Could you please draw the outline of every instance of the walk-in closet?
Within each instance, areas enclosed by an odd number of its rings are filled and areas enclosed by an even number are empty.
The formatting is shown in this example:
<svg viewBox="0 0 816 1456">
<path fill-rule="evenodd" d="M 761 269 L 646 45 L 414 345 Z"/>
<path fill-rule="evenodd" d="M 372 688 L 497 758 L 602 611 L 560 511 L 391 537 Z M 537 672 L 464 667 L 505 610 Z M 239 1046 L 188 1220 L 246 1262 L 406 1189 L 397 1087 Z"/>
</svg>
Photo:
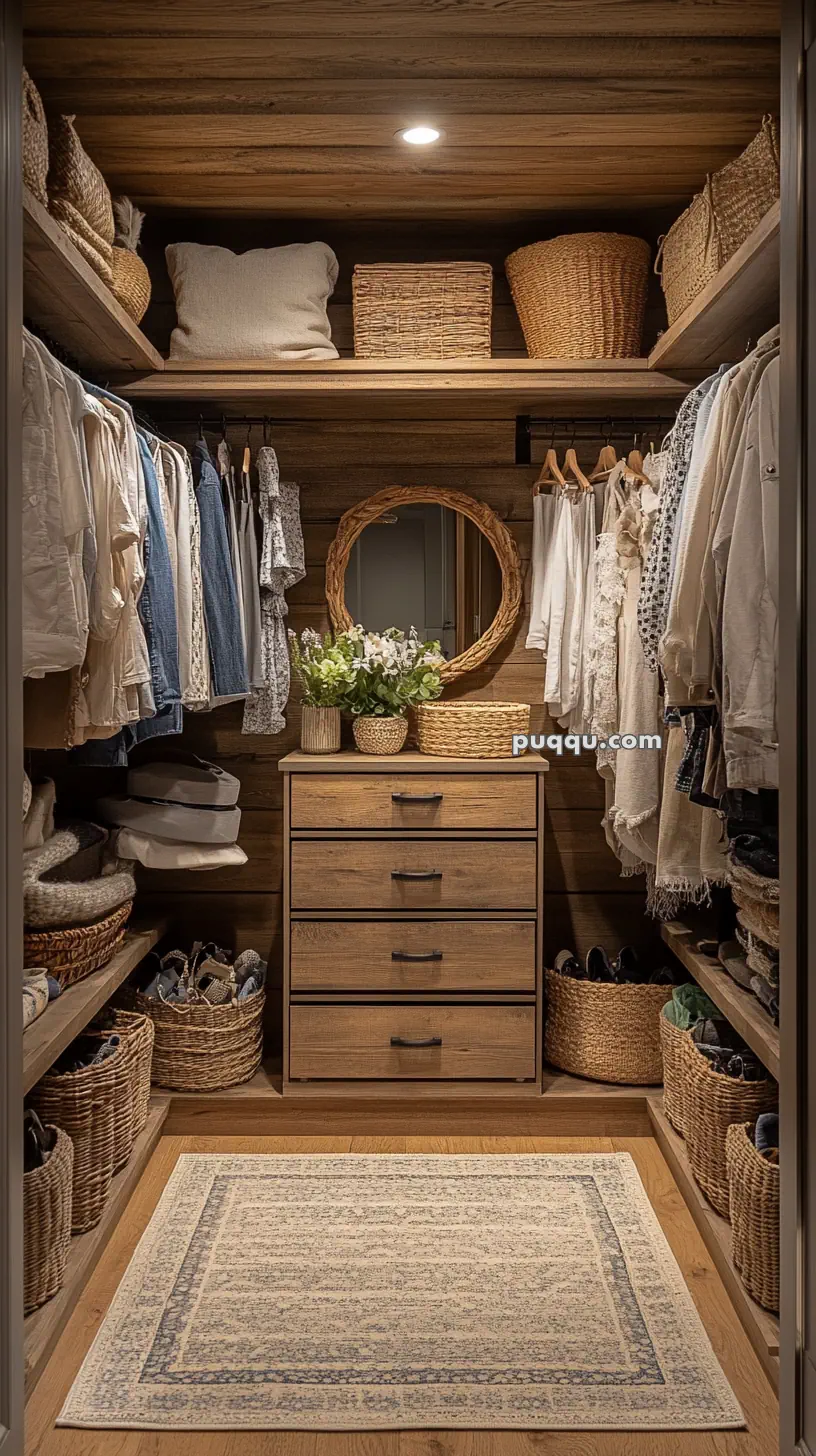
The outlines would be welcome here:
<svg viewBox="0 0 816 1456">
<path fill-rule="evenodd" d="M 9 1 L 2 11 L 2 724 L 0 1448 L 8 1456 L 527 1456 L 785 1456 L 816 1451 L 809 1117 L 812 799 L 807 763 L 815 656 L 808 613 L 811 370 L 811 0 L 512 0 Z"/>
</svg>

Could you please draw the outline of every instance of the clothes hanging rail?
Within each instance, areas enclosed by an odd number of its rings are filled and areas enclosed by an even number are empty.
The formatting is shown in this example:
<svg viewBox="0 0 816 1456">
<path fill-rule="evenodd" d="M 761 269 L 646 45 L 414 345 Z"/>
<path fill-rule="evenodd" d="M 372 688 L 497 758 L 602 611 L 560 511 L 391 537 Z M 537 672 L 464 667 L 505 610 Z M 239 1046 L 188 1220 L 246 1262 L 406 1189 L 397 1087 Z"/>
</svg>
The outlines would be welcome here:
<svg viewBox="0 0 816 1456">
<path fill-rule="evenodd" d="M 634 440 L 643 435 L 661 439 L 674 424 L 676 415 L 577 417 L 542 417 L 517 414 L 515 434 L 515 464 L 529 466 L 532 462 L 532 443 L 534 439 L 545 439 L 553 447 L 557 442 L 571 445 L 577 442 L 602 440 L 606 442 Z"/>
</svg>

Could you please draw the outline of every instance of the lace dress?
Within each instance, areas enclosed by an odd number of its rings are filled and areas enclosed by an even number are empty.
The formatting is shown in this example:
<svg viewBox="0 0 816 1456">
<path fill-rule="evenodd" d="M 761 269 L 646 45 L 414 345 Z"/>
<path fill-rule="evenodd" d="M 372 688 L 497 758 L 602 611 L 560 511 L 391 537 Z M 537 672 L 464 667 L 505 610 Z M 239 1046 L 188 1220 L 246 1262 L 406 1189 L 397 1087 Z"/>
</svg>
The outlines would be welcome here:
<svg viewBox="0 0 816 1456">
<path fill-rule="evenodd" d="M 261 663 L 263 686 L 248 697 L 244 710 L 243 733 L 278 734 L 285 728 L 284 710 L 289 696 L 290 668 L 286 623 L 288 610 L 284 592 L 305 576 L 304 546 L 300 521 L 298 485 L 281 481 L 277 458 L 271 446 L 263 446 L 258 454 L 259 494 L 259 510 L 263 526 L 263 536 L 260 569 L 261 605 Z"/>
</svg>

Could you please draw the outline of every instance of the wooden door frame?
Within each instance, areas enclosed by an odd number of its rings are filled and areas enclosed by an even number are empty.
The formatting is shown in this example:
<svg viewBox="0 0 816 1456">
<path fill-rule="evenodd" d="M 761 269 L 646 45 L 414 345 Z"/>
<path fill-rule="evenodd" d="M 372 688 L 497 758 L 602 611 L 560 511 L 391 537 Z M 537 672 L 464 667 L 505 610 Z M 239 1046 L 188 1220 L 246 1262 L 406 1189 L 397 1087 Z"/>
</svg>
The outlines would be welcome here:
<svg viewBox="0 0 816 1456">
<path fill-rule="evenodd" d="M 22 1016 L 21 993 L 22 944 L 21 821 L 23 752 L 22 739 L 22 649 L 21 500 L 20 489 L 22 362 L 22 199 L 20 149 L 22 25 L 20 0 L 4 0 L 0 7 L 0 45 L 2 49 L 2 87 L 0 91 L 0 321 L 4 343 L 0 365 L 0 541 L 0 804 L 0 1082 L 0 1451 L 3 1456 L 21 1456 L 23 1447 L 22 1162 Z"/>
</svg>

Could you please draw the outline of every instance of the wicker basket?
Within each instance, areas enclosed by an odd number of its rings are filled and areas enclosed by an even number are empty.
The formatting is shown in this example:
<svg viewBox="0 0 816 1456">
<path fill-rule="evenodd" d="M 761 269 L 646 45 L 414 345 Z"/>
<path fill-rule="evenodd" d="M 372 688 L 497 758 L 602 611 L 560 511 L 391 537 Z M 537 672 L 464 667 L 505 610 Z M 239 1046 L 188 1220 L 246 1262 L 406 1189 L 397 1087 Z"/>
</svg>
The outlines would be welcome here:
<svg viewBox="0 0 816 1456">
<path fill-rule="evenodd" d="M 101 1218 L 114 1170 L 114 1151 L 116 1138 L 115 1105 L 124 1053 L 121 1047 L 101 1065 L 66 1073 L 50 1072 L 33 1088 L 29 1099 L 42 1121 L 62 1128 L 72 1140 L 74 1153 L 72 1185 L 71 1232 L 82 1233 L 96 1226 Z"/>
<path fill-rule="evenodd" d="M 390 264 L 356 265 L 353 277 L 353 301 L 355 356 L 361 358 L 419 358 L 426 359 L 489 358 L 491 354 L 492 272 L 490 265 L 472 262 L 454 262 L 437 264 Z"/>
<path fill-rule="evenodd" d="M 49 204 L 46 185 L 49 161 L 48 129 L 43 104 L 37 88 L 24 67 L 22 82 L 23 99 L 22 110 L 22 163 L 24 184 L 45 207 Z"/>
<path fill-rule="evenodd" d="M 752 1123 L 729 1125 L 726 1137 L 726 1158 L 730 1200 L 734 1263 L 750 1295 L 763 1307 L 775 1313 L 779 1312 L 779 1262 L 780 1172 L 778 1164 L 771 1163 L 758 1152 L 751 1139 Z"/>
<path fill-rule="evenodd" d="M 503 758 L 512 756 L 512 739 L 514 734 L 529 734 L 530 705 L 519 703 L 463 701 L 421 704 L 416 711 L 418 749 L 421 753 L 448 757 Z"/>
<path fill-rule="evenodd" d="M 112 276 L 111 289 L 117 300 L 136 323 L 140 323 L 149 305 L 151 296 L 151 281 L 149 272 L 144 262 L 138 254 L 126 248 L 114 245 L 112 252 Z"/>
<path fill-rule="evenodd" d="M 663 1070 L 664 1096 L 663 1105 L 666 1116 L 676 1132 L 685 1138 L 686 1112 L 685 1071 L 685 1044 L 690 1034 L 687 1030 L 683 1030 L 667 1020 L 661 1010 L 659 1028 Z"/>
<path fill-rule="evenodd" d="M 65 1131 L 52 1126 L 48 1130 L 56 1133 L 55 1145 L 44 1165 L 23 1175 L 24 1257 L 24 1312 L 26 1316 L 52 1298 L 62 1287 L 71 1234 L 72 1181 L 74 1152 L 71 1140 Z"/>
<path fill-rule="evenodd" d="M 669 324 L 674 323 L 758 225 L 780 194 L 779 144 L 777 122 L 769 115 L 764 117 L 761 129 L 740 155 L 706 180 L 705 186 L 661 240 L 655 267 L 661 277 Z"/>
<path fill-rule="evenodd" d="M 404 717 L 390 717 L 361 715 L 353 719 L 353 734 L 357 748 L 361 753 L 373 755 L 390 755 L 399 753 L 406 741 L 408 730 L 408 720 Z"/>
<path fill-rule="evenodd" d="M 172 1004 L 144 996 L 127 988 L 121 993 L 135 1009 L 151 1018 L 155 1034 L 152 1063 L 152 1083 L 176 1091 L 215 1091 L 238 1085 L 251 1079 L 260 1065 L 262 1054 L 262 1022 L 265 999 L 263 988 L 236 1004 L 214 1005 L 201 1001 L 187 1004 Z"/>
<path fill-rule="evenodd" d="M 645 240 L 627 235 L 600 232 L 565 235 L 522 248 L 506 258 L 506 270 L 530 357 L 576 359 L 637 357 L 639 353 L 648 284 L 650 246 Z"/>
<path fill-rule="evenodd" d="M 111 194 L 101 173 L 85 151 L 73 124 L 74 116 L 59 116 L 49 118 L 50 159 L 48 182 L 49 204 L 51 213 L 64 229 L 87 262 L 110 287 L 112 282 L 113 245 L 115 232 Z"/>
<path fill-rule="evenodd" d="M 546 968 L 545 1058 L 550 1064 L 575 1075 L 609 1083 L 637 1085 L 660 1085 L 663 1073 L 659 1025 L 660 1014 L 666 999 L 666 987 L 578 981 Z"/>
<path fill-rule="evenodd" d="M 775 1110 L 778 1102 L 778 1086 L 772 1078 L 756 1082 L 746 1082 L 715 1071 L 689 1037 L 684 1045 L 685 1073 L 685 1135 L 691 1169 L 697 1182 L 713 1207 L 725 1218 L 729 1218 L 729 1192 L 725 1150 L 728 1127 L 733 1123 L 755 1122 L 760 1113 Z"/>
<path fill-rule="evenodd" d="M 133 901 L 128 901 L 92 925 L 44 931 L 26 931 L 24 938 L 25 965 L 47 968 L 58 981 L 62 990 L 82 980 L 108 962 L 124 940 L 126 925 L 133 908 Z"/>
<path fill-rule="evenodd" d="M 119 1009 L 108 1009 L 104 1014 L 104 1026 L 92 1025 L 87 1034 L 101 1041 L 106 1040 L 112 1032 L 119 1036 L 122 1056 L 118 1073 L 114 1101 L 114 1173 L 120 1171 L 128 1162 L 136 1136 L 145 1125 L 148 1111 L 154 1033 L 152 1021 L 144 1015 Z"/>
</svg>

